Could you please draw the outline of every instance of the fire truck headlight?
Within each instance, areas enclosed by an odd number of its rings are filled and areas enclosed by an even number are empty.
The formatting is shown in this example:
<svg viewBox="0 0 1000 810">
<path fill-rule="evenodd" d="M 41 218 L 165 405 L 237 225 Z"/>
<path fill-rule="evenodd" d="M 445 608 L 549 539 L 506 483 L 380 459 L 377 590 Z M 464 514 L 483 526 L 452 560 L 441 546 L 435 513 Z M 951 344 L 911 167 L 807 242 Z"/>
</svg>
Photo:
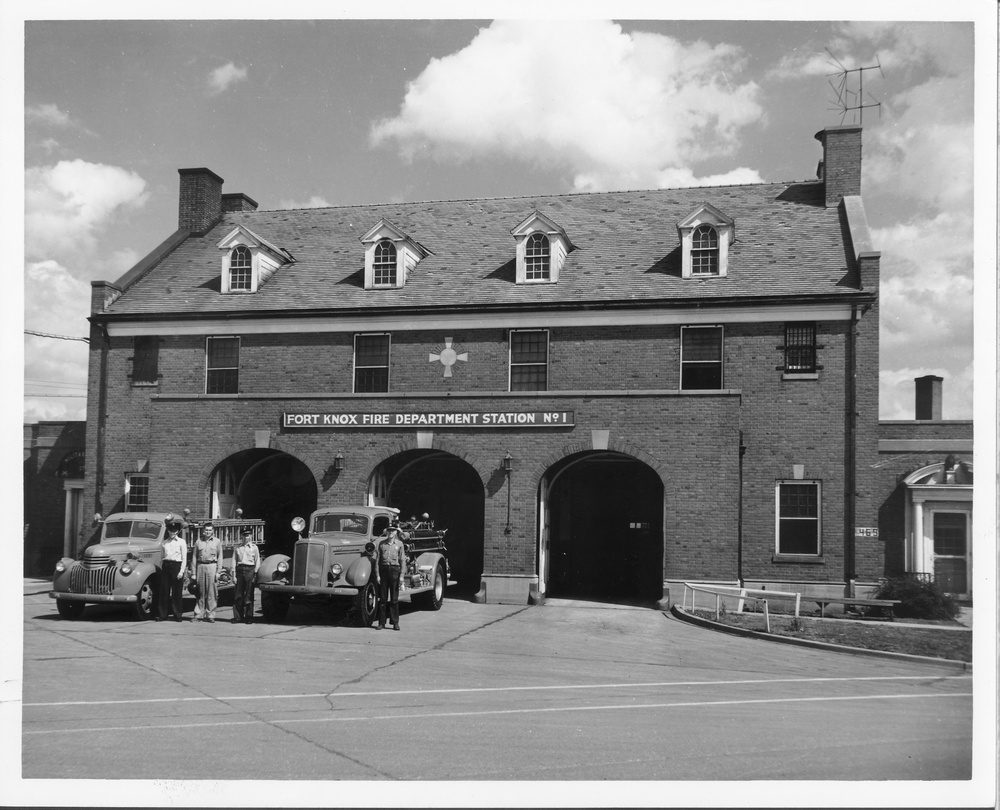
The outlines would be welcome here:
<svg viewBox="0 0 1000 810">
<path fill-rule="evenodd" d="M 280 561 L 276 567 L 276 571 L 283 574 L 287 572 L 289 567 L 287 561 Z"/>
<path fill-rule="evenodd" d="M 133 571 L 132 566 L 128 561 L 122 564 L 120 571 L 124 575 L 128 575 Z"/>
<path fill-rule="evenodd" d="M 343 570 L 341 564 L 336 563 L 331 566 L 331 572 L 335 578 L 339 577 Z"/>
<path fill-rule="evenodd" d="M 55 568 L 55 573 L 63 573 L 66 569 L 66 567 L 62 560 L 61 560 L 56 563 Z"/>
</svg>

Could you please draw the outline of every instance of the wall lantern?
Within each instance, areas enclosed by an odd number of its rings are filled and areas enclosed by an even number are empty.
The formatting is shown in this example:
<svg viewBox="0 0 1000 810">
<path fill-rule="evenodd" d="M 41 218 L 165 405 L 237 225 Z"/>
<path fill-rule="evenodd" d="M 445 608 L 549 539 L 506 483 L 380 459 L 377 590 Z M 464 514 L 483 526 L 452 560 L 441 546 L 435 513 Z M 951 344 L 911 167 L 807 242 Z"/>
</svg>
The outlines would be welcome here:
<svg viewBox="0 0 1000 810">
<path fill-rule="evenodd" d="M 512 458 L 508 450 L 503 459 L 503 467 L 505 474 L 509 475 L 512 470 Z"/>
<path fill-rule="evenodd" d="M 342 454 L 338 452 L 334 459 L 333 465 L 333 469 L 335 472 L 339 472 L 343 470 L 344 466 L 344 458 Z"/>
</svg>

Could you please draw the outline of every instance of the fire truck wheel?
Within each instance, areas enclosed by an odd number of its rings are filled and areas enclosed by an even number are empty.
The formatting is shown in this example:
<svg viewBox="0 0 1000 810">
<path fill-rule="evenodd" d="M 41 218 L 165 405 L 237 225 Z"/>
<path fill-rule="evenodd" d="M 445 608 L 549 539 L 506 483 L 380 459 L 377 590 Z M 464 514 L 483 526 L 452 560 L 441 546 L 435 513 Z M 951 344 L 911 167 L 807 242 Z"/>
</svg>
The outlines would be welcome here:
<svg viewBox="0 0 1000 810">
<path fill-rule="evenodd" d="M 289 606 L 289 600 L 266 592 L 261 594 L 261 608 L 264 620 L 268 622 L 279 622 L 283 620 L 287 614 Z"/>
<path fill-rule="evenodd" d="M 137 594 L 137 600 L 134 605 L 135 617 L 139 620 L 146 620 L 152 617 L 155 607 L 155 599 L 156 595 L 154 583 L 154 577 L 150 575 L 143 583 Z"/>
<path fill-rule="evenodd" d="M 431 591 L 427 593 L 424 599 L 423 608 L 434 611 L 439 610 L 443 604 L 446 579 L 443 566 L 439 563 L 436 567 Z"/>
<path fill-rule="evenodd" d="M 356 620 L 359 626 L 364 627 L 369 627 L 374 621 L 376 617 L 378 606 L 378 589 L 374 580 L 370 580 L 359 592 L 355 598 L 355 606 Z"/>
<path fill-rule="evenodd" d="M 57 609 L 61 617 L 67 619 L 78 619 L 82 614 L 85 606 L 85 602 L 80 602 L 64 600 L 56 600 Z"/>
</svg>

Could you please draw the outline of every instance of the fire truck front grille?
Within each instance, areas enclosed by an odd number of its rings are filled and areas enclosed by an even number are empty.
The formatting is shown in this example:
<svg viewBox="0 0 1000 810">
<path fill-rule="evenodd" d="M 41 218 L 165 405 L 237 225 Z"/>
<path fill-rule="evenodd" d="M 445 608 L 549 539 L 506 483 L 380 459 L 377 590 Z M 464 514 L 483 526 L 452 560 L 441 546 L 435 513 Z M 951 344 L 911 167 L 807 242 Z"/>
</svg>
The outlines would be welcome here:
<svg viewBox="0 0 1000 810">
<path fill-rule="evenodd" d="M 96 594 L 109 594 L 113 592 L 118 567 L 110 564 L 110 558 L 104 557 L 83 559 L 83 565 L 74 567 L 71 572 L 70 581 L 70 589 L 71 593 Z"/>
<path fill-rule="evenodd" d="M 295 549 L 293 575 L 293 584 L 319 587 L 325 584 L 325 544 L 317 543 L 298 543 Z"/>
</svg>

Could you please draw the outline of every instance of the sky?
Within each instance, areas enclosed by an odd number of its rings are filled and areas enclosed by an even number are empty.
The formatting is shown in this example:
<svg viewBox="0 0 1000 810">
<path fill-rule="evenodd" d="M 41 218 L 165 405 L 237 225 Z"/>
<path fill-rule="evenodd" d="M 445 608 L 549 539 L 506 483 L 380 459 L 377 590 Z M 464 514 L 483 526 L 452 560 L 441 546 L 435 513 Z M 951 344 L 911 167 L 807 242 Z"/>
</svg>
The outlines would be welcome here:
<svg viewBox="0 0 1000 810">
<path fill-rule="evenodd" d="M 878 2 L 837 8 L 859 11 L 859 21 L 657 19 L 652 5 L 615 4 L 622 19 L 600 18 L 589 5 L 521 6 L 503 18 L 349 19 L 163 19 L 153 3 L 150 19 L 68 19 L 72 7 L 42 2 L 24 18 L 22 120 L 24 137 L 23 335 L 25 422 L 84 419 L 90 281 L 115 280 L 177 228 L 178 168 L 207 167 L 225 179 L 224 192 L 243 192 L 268 209 L 813 179 L 822 151 L 813 135 L 827 125 L 863 123 L 863 194 L 874 246 L 882 253 L 880 418 L 914 418 L 914 378 L 932 373 L 944 378 L 943 418 L 970 419 L 973 413 L 974 251 L 984 236 L 973 228 L 976 21 L 982 38 L 993 23 L 976 16 L 989 3 L 949 3 L 950 21 L 904 18 L 897 22 L 863 22 Z M 843 80 L 847 106 L 875 105 L 845 112 L 835 90 Z"/>
</svg>

